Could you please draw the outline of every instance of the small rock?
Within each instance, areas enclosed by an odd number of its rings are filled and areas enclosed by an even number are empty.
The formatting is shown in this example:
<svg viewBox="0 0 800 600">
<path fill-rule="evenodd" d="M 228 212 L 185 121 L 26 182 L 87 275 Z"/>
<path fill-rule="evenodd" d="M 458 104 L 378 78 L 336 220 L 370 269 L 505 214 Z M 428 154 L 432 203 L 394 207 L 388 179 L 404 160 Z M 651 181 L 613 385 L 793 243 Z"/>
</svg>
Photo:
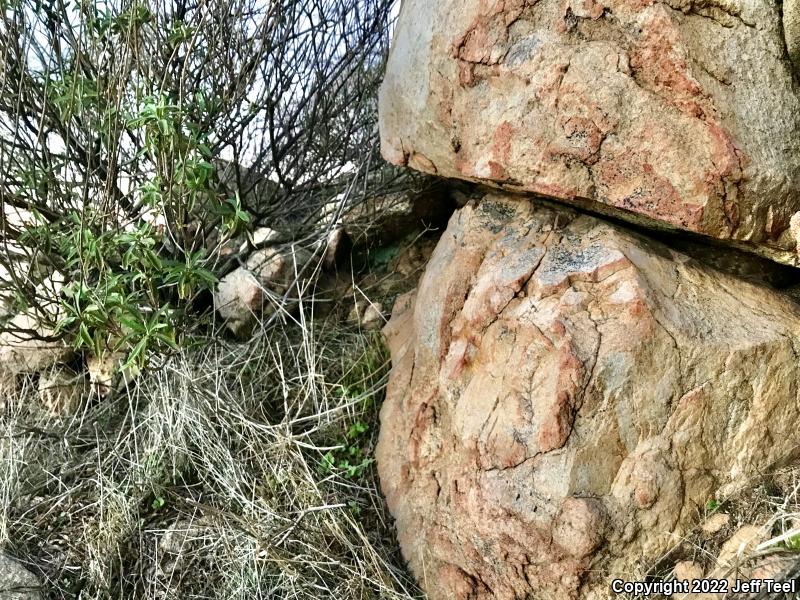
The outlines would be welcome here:
<svg viewBox="0 0 800 600">
<path fill-rule="evenodd" d="M 296 247 L 292 247 L 284 249 L 269 248 L 255 251 L 248 258 L 244 266 L 257 277 L 261 284 L 269 287 L 274 291 L 282 293 L 292 286 L 300 272 L 311 257 L 311 253 L 302 248 Z"/>
<path fill-rule="evenodd" d="M 290 308 L 296 304 L 295 298 L 300 294 L 291 289 L 297 285 L 298 276 L 313 255 L 308 250 L 294 246 L 284 248 L 267 248 L 255 251 L 247 259 L 244 267 L 239 268 L 222 278 L 214 295 L 214 303 L 218 312 L 226 321 L 226 325 L 236 336 L 246 335 L 258 317 L 273 314 L 275 309 L 272 303 L 267 302 L 270 292 L 276 297 L 288 296 L 285 308 Z"/>
<path fill-rule="evenodd" d="M 365 309 L 361 318 L 361 325 L 365 328 L 377 328 L 382 326 L 385 322 L 383 315 L 383 306 L 379 303 L 370 303 Z"/>
<path fill-rule="evenodd" d="M 752 579 L 766 579 L 777 580 L 794 565 L 795 565 L 798 559 L 794 556 L 790 556 L 778 554 L 769 555 L 759 559 L 754 566 L 751 575 Z"/>
<path fill-rule="evenodd" d="M 276 286 L 283 282 L 284 273 L 288 270 L 288 264 L 285 256 L 278 251 L 273 249 L 264 249 L 256 251 L 249 256 L 246 262 L 246 268 L 253 273 L 262 284 L 269 282 Z"/>
<path fill-rule="evenodd" d="M 328 272 L 334 271 L 338 265 L 344 262 L 346 258 L 352 250 L 352 243 L 344 228 L 338 227 L 329 232 L 326 243 L 325 250 L 323 257 L 323 269 Z"/>
<path fill-rule="evenodd" d="M 562 504 L 560 512 L 553 528 L 553 541 L 568 554 L 577 558 L 583 558 L 589 555 L 602 543 L 605 519 L 602 504 L 592 499 L 578 498 L 566 498 Z"/>
<path fill-rule="evenodd" d="M 719 513 L 719 512 L 711 515 L 702 523 L 701 528 L 703 532 L 710 535 L 718 532 L 730 523 L 730 515 L 726 513 Z"/>
<path fill-rule="evenodd" d="M 223 258 L 229 257 L 235 254 L 238 250 L 240 246 L 238 240 L 234 239 L 233 240 L 229 240 L 222 243 L 219 248 L 219 256 Z"/>
<path fill-rule="evenodd" d="M 87 391 L 85 376 L 76 374 L 67 367 L 54 369 L 50 372 L 42 375 L 39 380 L 38 389 L 39 400 L 48 413 L 54 416 L 62 416 L 71 414 L 77 411 Z"/>
<path fill-rule="evenodd" d="M 40 593 L 41 586 L 37 577 L 25 568 L 17 561 L 5 555 L 0 554 L 0 600 L 38 600 L 42 597 Z"/>
<path fill-rule="evenodd" d="M 266 227 L 260 227 L 255 230 L 252 235 L 252 243 L 254 246 L 258 246 L 264 243 L 278 241 L 281 237 L 281 233 L 273 229 Z"/>
<path fill-rule="evenodd" d="M 364 300 L 358 300 L 348 315 L 347 319 L 349 322 L 358 323 L 363 329 L 373 329 L 382 327 L 385 322 L 383 315 L 383 307 L 381 303 L 375 303 Z"/>
<path fill-rule="evenodd" d="M 92 386 L 97 395 L 102 398 L 108 396 L 112 390 L 115 377 L 120 373 L 126 384 L 131 382 L 139 375 L 139 369 L 134 366 L 121 370 L 122 365 L 127 361 L 127 355 L 123 352 L 109 352 L 99 357 L 91 355 L 87 358 L 86 364 Z"/>
<path fill-rule="evenodd" d="M 676 581 L 689 581 L 691 590 L 691 583 L 696 580 L 703 578 L 704 572 L 703 566 L 694 561 L 687 560 L 678 562 L 675 566 L 673 570 L 674 577 Z M 705 600 L 702 595 L 692 594 L 688 594 L 681 592 L 676 592 L 671 595 L 671 600 Z"/>
<path fill-rule="evenodd" d="M 216 309 L 222 318 L 226 320 L 227 327 L 237 336 L 244 331 L 255 319 L 256 315 L 260 313 L 264 300 L 264 291 L 263 287 L 253 273 L 246 269 L 241 267 L 222 278 L 214 295 L 214 302 Z"/>
<path fill-rule="evenodd" d="M 676 580 L 683 581 L 685 580 L 691 582 L 697 579 L 701 579 L 704 574 L 704 570 L 701 564 L 694 561 L 687 560 L 685 561 L 681 561 L 676 564 L 673 570 L 674 576 Z"/>
<path fill-rule="evenodd" d="M 717 560 L 718 565 L 733 567 L 750 553 L 758 544 L 766 539 L 766 535 L 763 528 L 752 525 L 744 525 L 737 530 L 721 547 Z"/>
<path fill-rule="evenodd" d="M 790 220 L 790 230 L 793 240 L 797 254 L 800 255 L 800 212 L 795 212 L 792 216 Z"/>
<path fill-rule="evenodd" d="M 282 237 L 280 232 L 267 227 L 260 227 L 254 231 L 247 241 L 241 244 L 239 250 L 241 253 L 245 253 L 250 246 L 257 247 L 268 242 L 273 242 L 278 240 Z"/>
</svg>

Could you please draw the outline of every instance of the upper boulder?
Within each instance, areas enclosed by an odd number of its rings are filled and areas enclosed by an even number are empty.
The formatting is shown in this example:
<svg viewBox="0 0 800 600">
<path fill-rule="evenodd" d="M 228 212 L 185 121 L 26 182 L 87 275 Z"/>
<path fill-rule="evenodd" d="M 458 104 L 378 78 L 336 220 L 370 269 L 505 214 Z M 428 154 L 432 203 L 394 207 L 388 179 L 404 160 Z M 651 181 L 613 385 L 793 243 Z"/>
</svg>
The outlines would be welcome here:
<svg viewBox="0 0 800 600">
<path fill-rule="evenodd" d="M 799 265 L 800 207 L 800 87 L 793 77 L 782 31 L 780 8 L 775 0 L 663 0 L 474 0 L 452 1 L 404 0 L 380 98 L 380 124 L 383 156 L 391 162 L 443 176 L 482 182 L 578 204 L 650 226 L 683 229 L 734 242 L 780 262 Z"/>
</svg>

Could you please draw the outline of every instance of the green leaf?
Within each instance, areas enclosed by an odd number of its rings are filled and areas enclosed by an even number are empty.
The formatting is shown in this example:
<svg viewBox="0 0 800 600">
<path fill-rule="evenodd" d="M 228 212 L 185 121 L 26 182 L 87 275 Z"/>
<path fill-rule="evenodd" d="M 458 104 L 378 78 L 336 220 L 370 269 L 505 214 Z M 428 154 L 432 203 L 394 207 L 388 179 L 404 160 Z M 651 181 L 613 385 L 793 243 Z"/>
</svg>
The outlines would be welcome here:
<svg viewBox="0 0 800 600">
<path fill-rule="evenodd" d="M 319 467 L 319 469 L 322 474 L 326 474 L 330 473 L 335 464 L 335 458 L 332 452 L 328 451 L 322 458 Z"/>
<path fill-rule="evenodd" d="M 83 347 L 88 349 L 93 347 L 93 341 L 92 337 L 89 332 L 87 325 L 81 321 L 77 338 L 77 348 Z"/>
<path fill-rule="evenodd" d="M 143 337 L 134 347 L 131 351 L 128 358 L 121 368 L 123 371 L 135 365 L 143 365 L 148 342 L 148 337 Z"/>
<path fill-rule="evenodd" d="M 800 551 L 800 533 L 796 533 L 798 534 L 793 535 L 786 540 L 785 543 L 786 548 L 793 551 Z"/>
<path fill-rule="evenodd" d="M 359 421 L 350 426 L 346 434 L 348 439 L 354 439 L 361 436 L 363 434 L 368 431 L 368 425 L 365 424 Z"/>
</svg>

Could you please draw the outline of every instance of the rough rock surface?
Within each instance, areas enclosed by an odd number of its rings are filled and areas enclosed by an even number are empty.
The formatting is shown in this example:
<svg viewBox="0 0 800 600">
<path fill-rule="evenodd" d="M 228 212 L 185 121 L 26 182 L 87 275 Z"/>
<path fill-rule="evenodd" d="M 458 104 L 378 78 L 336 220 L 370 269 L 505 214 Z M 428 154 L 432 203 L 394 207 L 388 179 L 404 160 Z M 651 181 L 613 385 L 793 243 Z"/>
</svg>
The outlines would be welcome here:
<svg viewBox="0 0 800 600">
<path fill-rule="evenodd" d="M 139 374 L 140 370 L 135 364 L 124 368 L 128 357 L 126 353 L 121 351 L 107 352 L 100 356 L 90 354 L 86 359 L 86 367 L 92 391 L 103 399 L 113 391 L 116 380 L 123 385 L 131 384 Z"/>
<path fill-rule="evenodd" d="M 576 203 L 649 225 L 689 230 L 737 243 L 777 260 L 798 264 L 797 239 L 789 224 L 800 208 L 800 87 L 792 74 L 782 29 L 779 3 L 774 0 L 658 0 L 480 0 L 450 1 L 408 0 L 404 1 L 380 98 L 381 153 L 391 162 L 446 177 L 480 181 Z"/>
<path fill-rule="evenodd" d="M 84 373 L 79 375 L 66 367 L 56 367 L 47 372 L 40 375 L 38 386 L 38 394 L 41 405 L 48 413 L 54 416 L 68 416 L 77 411 L 89 391 Z"/>
<path fill-rule="evenodd" d="M 783 25 L 787 48 L 797 74 L 800 75 L 800 1 L 796 0 L 785 0 L 783 4 Z"/>
<path fill-rule="evenodd" d="M 264 299 L 264 291 L 263 287 L 253 273 L 241 266 L 221 279 L 214 294 L 214 304 L 221 317 L 226 320 L 226 324 L 233 333 L 238 335 L 247 329 L 261 309 Z"/>
<path fill-rule="evenodd" d="M 298 294 L 297 281 L 312 256 L 310 252 L 300 247 L 289 246 L 280 248 L 268 248 L 257 250 L 248 256 L 244 266 L 236 269 L 221 279 L 214 294 L 214 304 L 221 317 L 226 320 L 226 325 L 236 335 L 247 334 L 257 318 L 274 314 L 276 306 L 282 305 L 284 295 L 288 295 L 284 308 L 289 308 L 295 305 Z"/>
<path fill-rule="evenodd" d="M 40 584 L 36 576 L 23 567 L 20 563 L 1 553 L 0 554 L 0 600 L 37 600 L 42 597 L 39 592 Z"/>
<path fill-rule="evenodd" d="M 331 202 L 323 209 L 322 225 L 333 229 L 340 228 L 356 248 L 387 246 L 421 230 L 427 228 L 439 230 L 444 227 L 456 204 L 450 187 L 433 178 L 428 178 L 420 185 L 412 185 L 406 190 L 376 195 L 348 207 L 342 206 L 340 198 Z"/>
<path fill-rule="evenodd" d="M 247 259 L 245 267 L 256 276 L 262 285 L 269 287 L 272 291 L 278 294 L 284 294 L 294 283 L 305 265 L 311 258 L 311 253 L 300 247 L 291 247 L 283 249 L 269 248 L 255 251 Z"/>
<path fill-rule="evenodd" d="M 14 317 L 10 322 L 7 329 L 0 334 L 0 372 L 11 374 L 39 372 L 59 363 L 66 361 L 72 354 L 72 348 L 64 341 L 52 341 L 46 338 L 52 337 L 52 331 L 40 325 L 38 320 L 32 315 L 23 313 Z"/>
<path fill-rule="evenodd" d="M 376 453 L 383 491 L 396 521 L 403 554 L 432 599 L 605 598 L 610 575 L 634 573 L 636 562 L 659 557 L 696 518 L 698 507 L 796 450 L 800 370 L 800 306 L 777 293 L 710 269 L 667 247 L 589 216 L 513 197 L 491 195 L 456 212 L 432 256 L 416 292 L 399 298 L 386 329 L 393 365 Z"/>
</svg>

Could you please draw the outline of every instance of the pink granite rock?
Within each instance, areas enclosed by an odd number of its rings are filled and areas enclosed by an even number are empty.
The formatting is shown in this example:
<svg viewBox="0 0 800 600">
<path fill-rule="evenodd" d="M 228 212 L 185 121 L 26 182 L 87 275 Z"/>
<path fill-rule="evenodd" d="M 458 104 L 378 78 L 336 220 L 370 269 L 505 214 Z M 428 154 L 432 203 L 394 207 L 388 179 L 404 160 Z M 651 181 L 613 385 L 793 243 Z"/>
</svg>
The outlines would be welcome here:
<svg viewBox="0 0 800 600">
<path fill-rule="evenodd" d="M 782 262 L 798 265 L 797 238 L 790 229 L 790 220 L 800 209 L 800 88 L 793 77 L 782 33 L 780 9 L 775 0 L 664 0 L 441 0 L 404 0 L 380 100 L 380 122 L 383 156 L 393 163 L 444 176 L 482 182 L 570 202 L 652 226 L 683 229 L 733 242 Z"/>
<path fill-rule="evenodd" d="M 800 306 L 775 292 L 708 268 L 676 251 L 593 217 L 515 197 L 490 195 L 457 211 L 443 235 L 415 292 L 400 298 L 385 329 L 393 360 L 376 455 L 383 490 L 396 521 L 402 551 L 432 600 L 606 598 L 611 577 L 627 577 L 643 564 L 651 564 L 693 524 L 698 511 L 714 493 L 725 494 L 795 451 L 800 413 Z"/>
</svg>

